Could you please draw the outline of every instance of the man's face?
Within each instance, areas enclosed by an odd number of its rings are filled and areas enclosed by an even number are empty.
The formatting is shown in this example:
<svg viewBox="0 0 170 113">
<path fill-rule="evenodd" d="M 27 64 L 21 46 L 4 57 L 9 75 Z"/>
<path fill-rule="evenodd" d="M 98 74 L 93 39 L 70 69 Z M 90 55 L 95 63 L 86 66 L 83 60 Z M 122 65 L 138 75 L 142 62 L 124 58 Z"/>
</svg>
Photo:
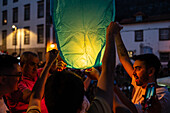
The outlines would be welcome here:
<svg viewBox="0 0 170 113">
<path fill-rule="evenodd" d="M 133 67 L 134 69 L 133 76 L 135 77 L 136 85 L 141 86 L 145 86 L 146 85 L 149 78 L 148 70 L 146 68 L 144 61 L 136 60 L 134 63 Z"/>
<path fill-rule="evenodd" d="M 37 74 L 38 65 L 39 61 L 38 57 L 33 57 L 29 59 L 29 61 L 24 64 L 22 68 L 23 75 L 31 78 L 34 79 L 34 78 Z"/>
<path fill-rule="evenodd" d="M 18 64 L 14 64 L 14 68 L 9 69 L 7 73 L 5 74 L 11 75 L 9 77 L 7 76 L 8 77 L 8 81 L 7 86 L 8 84 L 9 92 L 10 92 L 14 91 L 18 89 L 18 83 L 21 76 L 21 69 L 19 65 Z"/>
</svg>

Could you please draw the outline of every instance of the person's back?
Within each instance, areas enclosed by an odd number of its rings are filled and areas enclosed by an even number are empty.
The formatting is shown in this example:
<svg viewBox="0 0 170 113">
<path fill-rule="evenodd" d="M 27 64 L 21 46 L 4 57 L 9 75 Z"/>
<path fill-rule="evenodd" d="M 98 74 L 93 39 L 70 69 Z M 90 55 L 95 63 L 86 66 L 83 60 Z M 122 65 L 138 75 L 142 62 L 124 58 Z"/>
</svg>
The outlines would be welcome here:
<svg viewBox="0 0 170 113">
<path fill-rule="evenodd" d="M 163 98 L 156 98 L 153 100 L 151 101 L 157 101 L 152 103 L 152 107 L 149 107 L 151 108 L 147 110 L 150 112 L 154 112 L 155 111 L 157 112 L 162 110 L 162 112 L 170 112 L 170 110 L 168 106 L 170 101 L 169 94 L 166 90 L 165 88 L 159 88 L 156 80 L 160 70 L 161 66 L 161 65 L 160 61 L 156 55 L 152 54 L 144 54 L 135 56 L 134 59 L 135 61 L 133 65 L 132 66 L 132 62 L 131 62 L 127 51 L 123 42 L 120 34 L 117 34 L 115 40 L 117 48 L 117 54 L 118 52 L 119 59 L 126 71 L 132 79 L 132 81 L 131 83 L 134 87 L 132 102 L 131 102 L 123 97 L 122 95 L 118 95 L 122 102 L 132 110 L 136 109 L 139 112 L 143 112 L 142 105 L 142 103 L 144 99 L 143 94 L 144 96 L 147 88 L 147 84 L 149 83 L 153 83 L 153 81 L 156 85 L 154 86 L 157 87 L 156 89 L 156 95 Z M 160 94 L 160 89 L 162 90 Z M 169 95 L 169 96 L 165 96 L 165 95 Z M 158 92 L 157 89 L 159 90 Z M 159 92 L 159 96 L 158 94 Z M 161 93 L 161 97 L 160 95 Z M 135 105 L 135 109 L 134 107 Z"/>
</svg>

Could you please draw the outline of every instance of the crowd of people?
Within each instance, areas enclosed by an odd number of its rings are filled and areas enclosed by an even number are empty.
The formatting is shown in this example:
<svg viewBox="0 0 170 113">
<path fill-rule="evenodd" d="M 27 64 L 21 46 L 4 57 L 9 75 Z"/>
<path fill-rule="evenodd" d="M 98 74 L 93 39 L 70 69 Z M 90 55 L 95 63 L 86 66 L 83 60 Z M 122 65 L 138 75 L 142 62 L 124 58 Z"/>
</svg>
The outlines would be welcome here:
<svg viewBox="0 0 170 113">
<path fill-rule="evenodd" d="M 52 50 L 46 53 L 46 61 L 41 68 L 38 67 L 39 63 L 39 59 L 36 53 L 30 52 L 31 51 L 25 52 L 21 55 L 20 61 L 15 57 L 10 55 L 4 54 L 0 55 L 0 113 L 170 113 L 170 93 L 166 87 L 158 86 L 157 81 L 156 83 L 157 76 L 160 76 L 160 72 L 161 64 L 158 58 L 153 54 L 146 54 L 138 55 L 134 57 L 135 62 L 132 64 L 124 44 L 121 38 L 120 32 L 123 27 L 115 22 L 111 22 L 107 28 L 106 33 L 106 46 L 102 62 L 102 66 L 98 68 L 93 68 L 89 70 L 77 70 L 66 68 L 66 65 L 59 55 L 59 50 Z M 115 63 L 116 55 L 116 47 L 119 58 L 124 70 L 126 70 L 128 77 L 126 77 L 130 80 L 133 87 L 131 98 L 127 98 L 127 93 L 122 92 L 120 89 L 119 81 L 122 81 L 116 77 L 122 74 L 116 71 Z M 155 95 L 151 97 L 150 102 L 151 106 L 147 109 L 145 109 L 144 98 L 146 91 L 148 83 L 155 83 L 156 91 Z"/>
</svg>

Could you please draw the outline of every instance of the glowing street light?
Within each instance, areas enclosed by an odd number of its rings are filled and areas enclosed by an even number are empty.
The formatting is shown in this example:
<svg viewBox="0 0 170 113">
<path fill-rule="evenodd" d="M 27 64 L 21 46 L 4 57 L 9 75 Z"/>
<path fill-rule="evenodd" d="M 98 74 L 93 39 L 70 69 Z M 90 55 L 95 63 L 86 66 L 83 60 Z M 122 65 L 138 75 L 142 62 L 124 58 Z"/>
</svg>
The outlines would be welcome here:
<svg viewBox="0 0 170 113">
<path fill-rule="evenodd" d="M 53 49 L 55 48 L 55 44 L 53 43 L 49 46 Z"/>
<path fill-rule="evenodd" d="M 12 28 L 16 30 L 18 28 L 14 25 L 12 25 Z"/>
<path fill-rule="evenodd" d="M 16 33 L 15 34 L 15 53 L 16 51 L 16 36 L 18 28 L 16 25 L 12 25 L 12 28 L 15 29 Z M 20 43 L 19 54 L 20 57 L 21 53 L 21 30 L 21 28 L 19 33 L 20 33 L 19 35 L 20 37 Z"/>
<path fill-rule="evenodd" d="M 16 25 L 12 25 L 12 29 L 14 29 L 15 33 L 15 54 L 16 52 L 16 41 L 17 35 L 16 37 L 17 33 L 17 29 Z"/>
</svg>

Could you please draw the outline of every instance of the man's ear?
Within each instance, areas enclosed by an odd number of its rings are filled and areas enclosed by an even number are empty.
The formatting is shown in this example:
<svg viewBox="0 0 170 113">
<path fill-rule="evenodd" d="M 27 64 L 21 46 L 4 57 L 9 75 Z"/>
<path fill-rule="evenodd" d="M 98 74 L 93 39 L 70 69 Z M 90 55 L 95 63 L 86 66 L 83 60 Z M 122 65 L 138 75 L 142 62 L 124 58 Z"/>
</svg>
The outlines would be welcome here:
<svg viewBox="0 0 170 113">
<path fill-rule="evenodd" d="M 155 69 L 156 68 L 153 67 L 149 68 L 148 73 L 150 77 L 154 75 L 155 73 Z"/>
</svg>

